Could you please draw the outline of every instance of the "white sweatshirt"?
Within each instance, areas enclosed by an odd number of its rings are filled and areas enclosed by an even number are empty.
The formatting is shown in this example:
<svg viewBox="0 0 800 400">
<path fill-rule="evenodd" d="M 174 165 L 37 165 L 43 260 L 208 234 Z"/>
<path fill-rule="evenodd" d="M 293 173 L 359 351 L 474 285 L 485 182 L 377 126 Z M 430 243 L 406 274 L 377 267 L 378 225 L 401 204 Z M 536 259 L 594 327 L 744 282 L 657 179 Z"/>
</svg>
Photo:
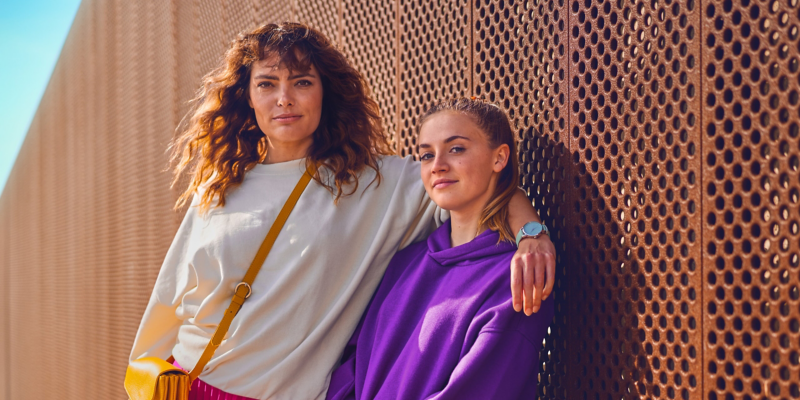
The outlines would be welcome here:
<svg viewBox="0 0 800 400">
<path fill-rule="evenodd" d="M 235 318 L 226 337 L 199 378 L 232 394 L 261 399 L 324 399 L 331 373 L 381 278 L 390 259 L 399 248 L 425 237 L 446 215 L 428 197 L 421 182 L 418 163 L 409 158 L 383 157 L 380 169 L 383 181 L 369 185 L 376 173 L 367 168 L 359 180 L 358 192 L 344 197 L 335 206 L 330 192 L 313 180 L 305 190 L 283 228 L 252 287 L 253 293 Z M 171 353 L 182 367 L 190 369 L 195 365 L 231 300 L 234 288 L 241 280 L 270 227 L 304 170 L 304 159 L 276 164 L 258 166 L 246 173 L 243 184 L 228 194 L 225 207 L 213 209 L 205 216 L 200 216 L 196 206 L 189 209 L 166 256 L 140 325 L 130 356 L 131 360 L 146 356 L 168 358 Z"/>
</svg>

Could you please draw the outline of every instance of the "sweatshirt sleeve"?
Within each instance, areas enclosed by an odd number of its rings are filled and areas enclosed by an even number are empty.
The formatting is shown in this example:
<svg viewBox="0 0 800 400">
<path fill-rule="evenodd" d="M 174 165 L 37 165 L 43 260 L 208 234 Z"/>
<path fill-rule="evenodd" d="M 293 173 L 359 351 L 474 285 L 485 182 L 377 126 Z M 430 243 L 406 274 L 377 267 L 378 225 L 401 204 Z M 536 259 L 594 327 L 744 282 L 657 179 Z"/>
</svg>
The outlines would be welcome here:
<svg viewBox="0 0 800 400">
<path fill-rule="evenodd" d="M 166 359 L 170 356 L 176 343 L 179 329 L 183 321 L 177 317 L 176 311 L 180 305 L 184 294 L 196 286 L 196 276 L 187 256 L 191 241 L 192 227 L 198 217 L 196 207 L 190 207 L 186 214 L 166 255 L 138 329 L 130 355 L 130 360 L 134 360 L 142 357 L 153 356 Z"/>
<path fill-rule="evenodd" d="M 394 195 L 403 201 L 395 203 L 413 211 L 413 217 L 400 244 L 399 249 L 424 239 L 435 229 L 449 219 L 449 212 L 437 206 L 428 195 L 421 180 L 420 169 L 420 163 L 409 156 L 404 158 L 390 156 L 385 157 L 381 170 L 397 176 L 398 182 Z"/>
<path fill-rule="evenodd" d="M 536 355 L 536 347 L 518 331 L 484 331 L 479 334 L 474 344 L 469 351 L 458 363 L 444 389 L 428 397 L 429 400 L 461 399 L 470 398 L 495 399 L 536 398 L 538 365 L 534 356 L 532 361 L 530 355 Z"/>
</svg>

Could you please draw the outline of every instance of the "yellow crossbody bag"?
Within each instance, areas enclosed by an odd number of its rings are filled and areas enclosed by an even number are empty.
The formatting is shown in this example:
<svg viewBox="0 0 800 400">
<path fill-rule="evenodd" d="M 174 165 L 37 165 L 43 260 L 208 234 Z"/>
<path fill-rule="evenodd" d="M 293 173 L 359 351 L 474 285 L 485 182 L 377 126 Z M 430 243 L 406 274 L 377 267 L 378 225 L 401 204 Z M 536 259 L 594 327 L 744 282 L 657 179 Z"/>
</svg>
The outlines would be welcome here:
<svg viewBox="0 0 800 400">
<path fill-rule="evenodd" d="M 143 357 L 131 362 L 127 369 L 124 384 L 125 390 L 131 400 L 187 400 L 192 382 L 198 377 L 221 343 L 227 332 L 233 319 L 252 292 L 251 286 L 293 208 L 314 174 L 316 174 L 316 169 L 309 169 L 302 176 L 281 210 L 263 242 L 242 281 L 235 287 L 233 298 L 209 343 L 194 368 L 189 372 L 184 371 L 172 365 L 173 358 L 163 360 L 157 357 Z"/>
</svg>

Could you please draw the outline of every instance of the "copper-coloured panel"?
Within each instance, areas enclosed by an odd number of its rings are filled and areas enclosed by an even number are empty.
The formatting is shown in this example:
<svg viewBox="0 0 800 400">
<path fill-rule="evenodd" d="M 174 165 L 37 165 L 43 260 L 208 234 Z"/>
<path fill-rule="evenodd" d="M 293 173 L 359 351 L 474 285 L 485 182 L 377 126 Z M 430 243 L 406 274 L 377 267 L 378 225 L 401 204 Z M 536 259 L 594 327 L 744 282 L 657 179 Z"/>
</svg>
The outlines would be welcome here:
<svg viewBox="0 0 800 400">
<path fill-rule="evenodd" d="M 256 8 L 256 18 L 257 24 L 268 23 L 278 23 L 293 20 L 293 1 L 266 1 L 253 0 Z"/>
<path fill-rule="evenodd" d="M 397 131 L 397 58 L 396 54 L 397 34 L 397 4 L 390 1 L 367 2 L 356 0 L 342 0 L 342 35 L 340 47 L 349 60 L 361 73 L 368 83 L 373 97 L 379 104 L 385 129 L 390 138 L 394 138 Z"/>
<path fill-rule="evenodd" d="M 558 280 L 553 293 L 557 317 L 551 326 L 539 356 L 539 393 L 541 398 L 564 398 L 567 386 L 564 381 L 567 371 L 567 294 L 563 278 L 566 250 L 564 238 L 566 222 L 565 192 L 563 186 L 569 165 L 567 142 L 567 18 L 565 1 L 506 2 L 475 0 L 472 12 L 472 71 L 474 96 L 498 105 L 505 110 L 517 135 L 522 176 L 521 186 L 525 189 L 546 225 L 553 228 L 552 239 L 557 248 Z"/>
<path fill-rule="evenodd" d="M 343 0 L 297 0 L 296 15 L 292 20 L 306 24 L 320 31 L 331 41 L 336 44 L 341 43 L 341 21 L 340 14 L 342 10 Z"/>
<path fill-rule="evenodd" d="M 398 141 L 398 153 L 403 156 L 417 153 L 416 130 L 417 120 L 432 103 L 448 98 L 469 96 L 471 94 L 470 51 L 470 1 L 465 0 L 435 3 L 416 0 L 403 0 L 399 2 L 400 11 L 398 41 L 399 64 L 398 113 L 399 124 Z"/>
<path fill-rule="evenodd" d="M 223 40 L 223 51 L 229 47 L 229 43 L 241 32 L 253 28 L 261 22 L 256 19 L 257 11 L 255 2 L 251 0 L 225 0 L 220 2 L 222 6 L 222 16 L 224 33 Z"/>
<path fill-rule="evenodd" d="M 401 155 L 416 154 L 415 121 L 432 102 L 452 96 L 477 96 L 506 110 L 518 137 L 523 187 L 552 232 L 557 251 L 556 314 L 540 355 L 539 397 L 550 399 L 618 398 L 717 399 L 800 398 L 800 131 L 800 4 L 795 0 L 530 0 L 383 1 L 329 0 L 255 1 L 251 0 L 138 2 L 114 0 L 83 2 L 0 201 L 0 323 L 0 399 L 104 399 L 125 397 L 121 384 L 131 344 L 160 265 L 182 215 L 171 210 L 179 190 L 170 190 L 165 147 L 204 75 L 217 65 L 236 33 L 261 23 L 301 19 L 326 33 L 363 74 L 381 108 L 385 126 Z"/>
<path fill-rule="evenodd" d="M 570 291 L 576 301 L 570 310 L 578 317 L 570 324 L 578 328 L 569 340 L 569 348 L 576 351 L 568 368 L 576 384 L 568 390 L 568 399 L 596 395 L 630 398 L 700 398 L 699 384 L 702 336 L 698 319 L 700 313 L 699 180 L 699 56 L 699 5 L 693 1 L 611 1 L 595 2 L 574 0 L 569 2 L 569 55 L 570 149 L 574 169 L 568 180 L 569 217 L 568 232 L 572 258 L 567 263 L 569 279 L 576 278 Z"/>
<path fill-rule="evenodd" d="M 800 398 L 800 274 L 800 161 L 800 107 L 797 96 L 800 89 L 799 41 L 800 10 L 797 0 L 777 1 L 708 1 L 702 7 L 702 42 L 704 47 L 700 75 L 702 82 L 702 161 L 704 281 L 703 293 L 704 365 L 704 398 Z"/>
</svg>

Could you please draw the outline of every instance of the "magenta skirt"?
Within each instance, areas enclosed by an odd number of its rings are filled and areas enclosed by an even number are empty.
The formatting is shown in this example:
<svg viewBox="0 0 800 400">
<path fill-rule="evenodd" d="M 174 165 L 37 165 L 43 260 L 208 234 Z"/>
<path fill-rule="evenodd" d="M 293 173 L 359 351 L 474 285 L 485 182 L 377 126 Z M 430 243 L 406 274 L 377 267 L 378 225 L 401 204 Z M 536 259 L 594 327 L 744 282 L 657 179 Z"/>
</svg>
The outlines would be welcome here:
<svg viewBox="0 0 800 400">
<path fill-rule="evenodd" d="M 198 378 L 193 382 L 189 392 L 189 400 L 258 400 L 251 398 L 237 395 L 226 392 L 208 384 Z M 183 369 L 178 363 L 178 362 L 174 360 L 173 365 L 179 368 Z"/>
</svg>

